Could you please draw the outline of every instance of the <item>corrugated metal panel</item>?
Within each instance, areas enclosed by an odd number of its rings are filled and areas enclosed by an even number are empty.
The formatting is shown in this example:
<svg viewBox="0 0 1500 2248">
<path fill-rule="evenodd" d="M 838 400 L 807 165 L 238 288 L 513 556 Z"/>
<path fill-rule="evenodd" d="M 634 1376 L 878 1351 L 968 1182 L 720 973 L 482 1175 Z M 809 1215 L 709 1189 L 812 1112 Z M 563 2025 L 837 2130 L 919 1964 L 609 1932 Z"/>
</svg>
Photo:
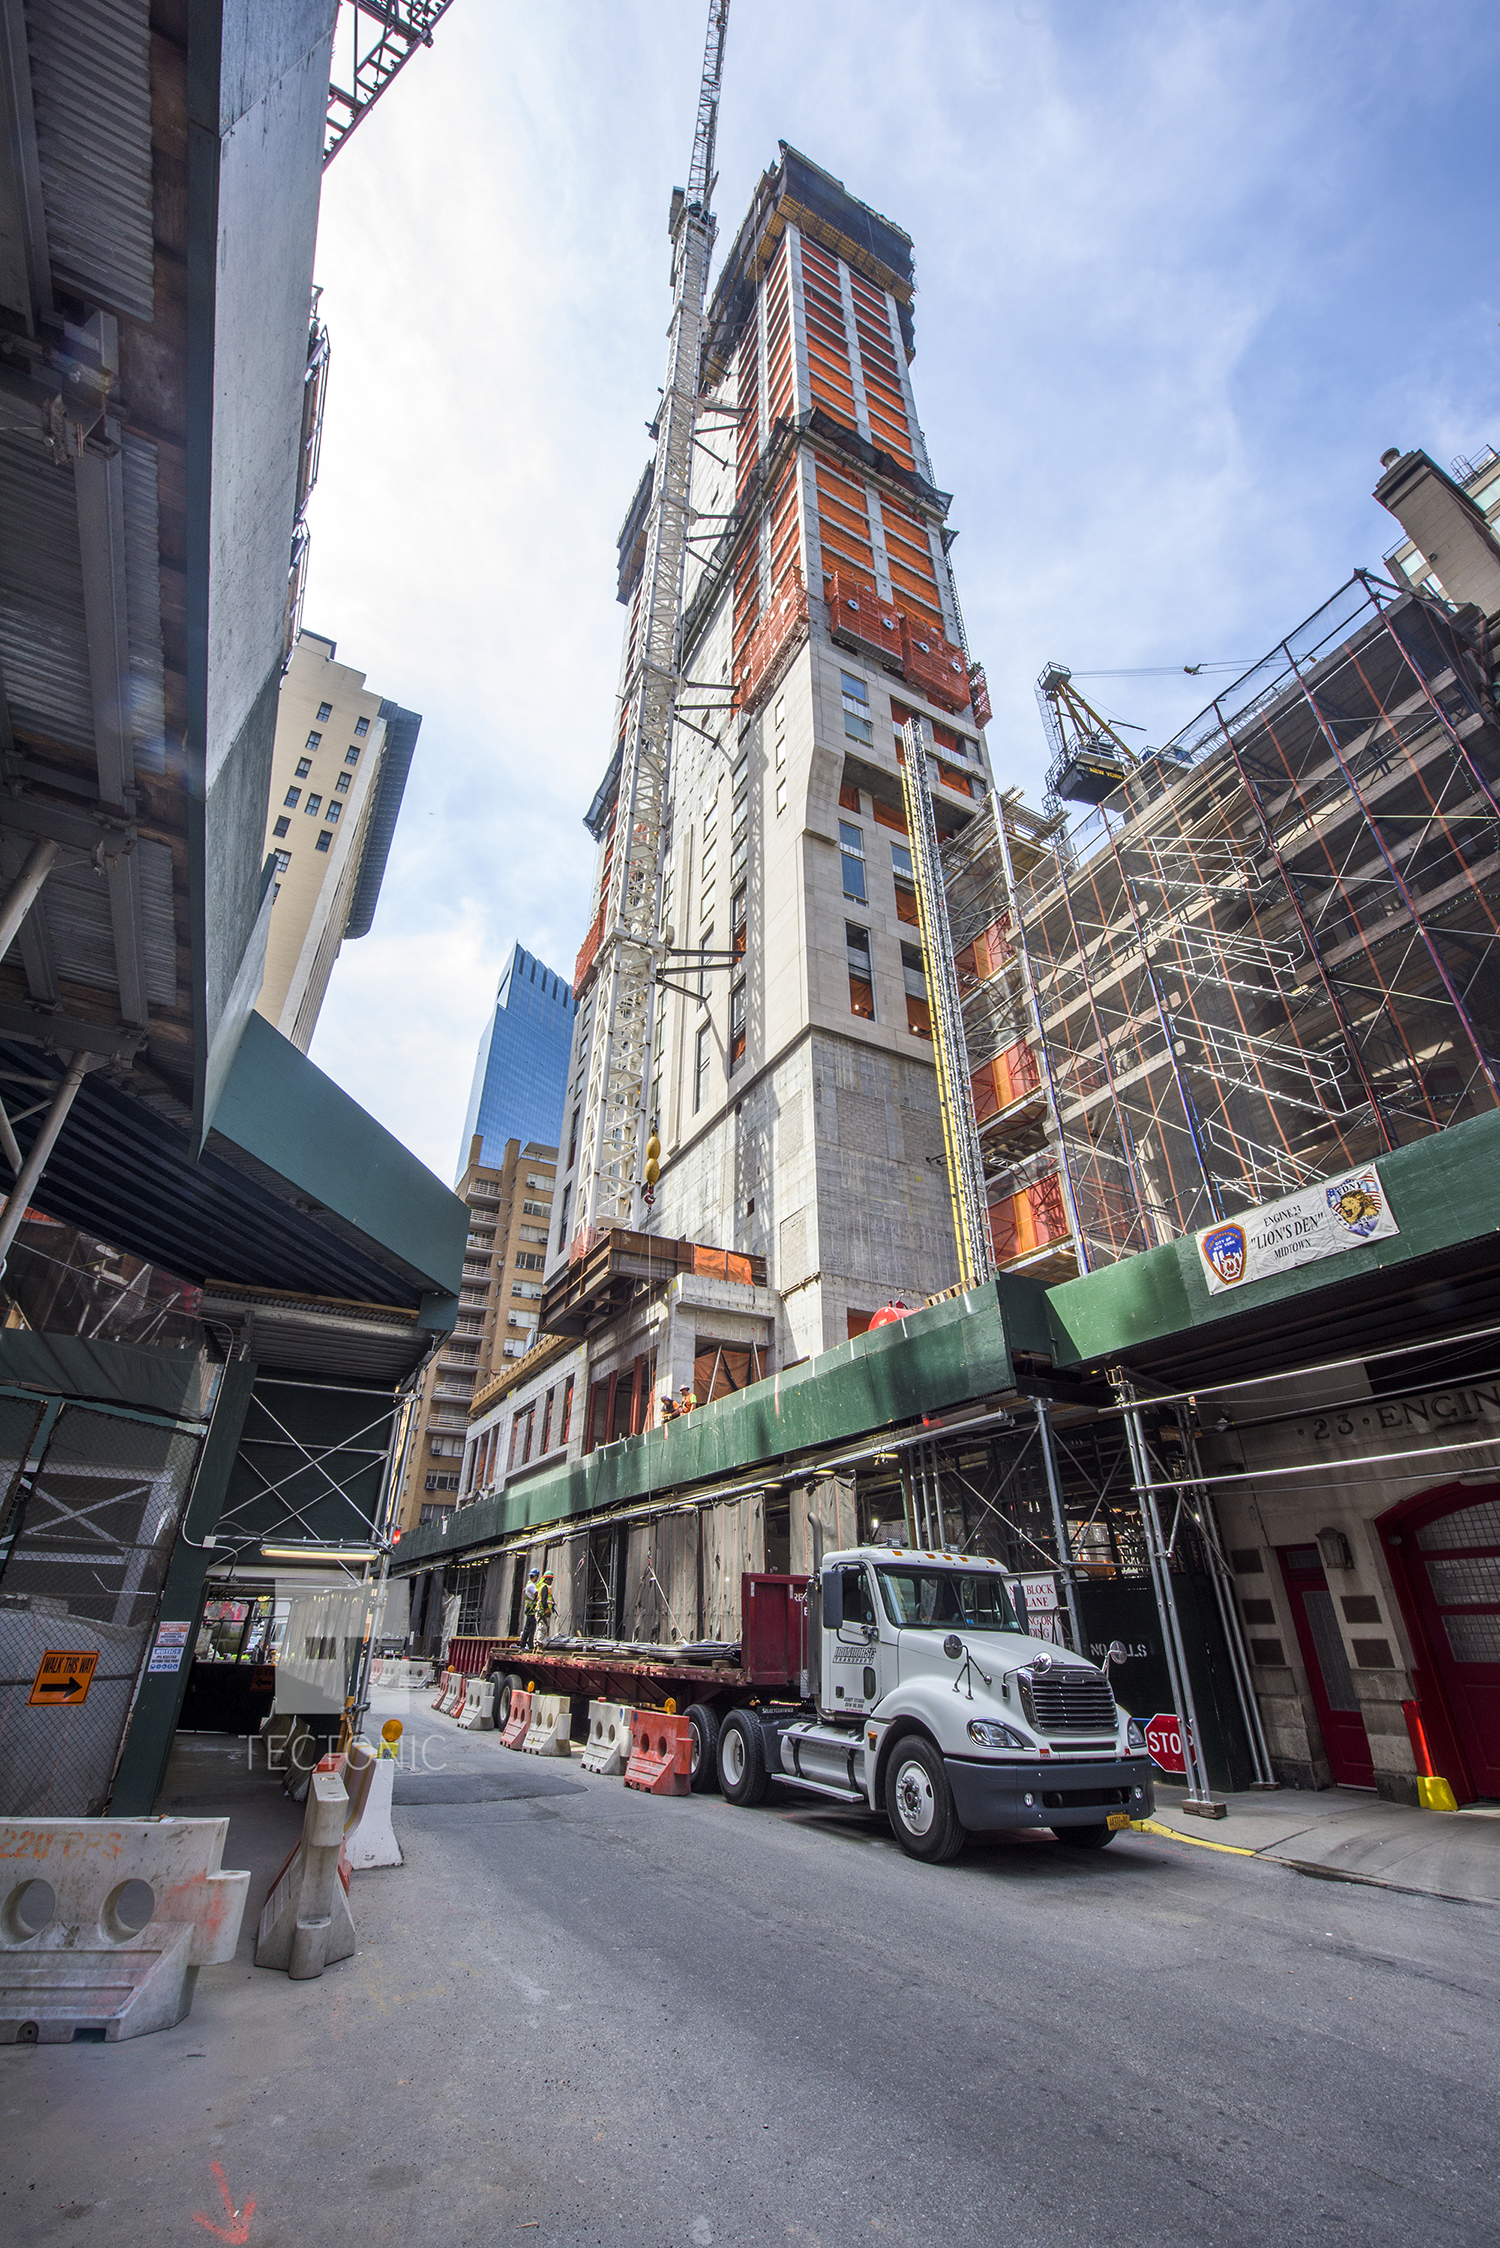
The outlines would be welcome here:
<svg viewBox="0 0 1500 2248">
<path fill-rule="evenodd" d="M 13 723 L 70 746 L 92 751 L 95 745 L 74 478 L 71 469 L 54 467 L 40 445 L 18 437 L 0 437 L 0 653 Z"/>
<path fill-rule="evenodd" d="M 119 988 L 107 881 L 89 865 L 55 868 L 44 888 L 40 900 L 58 978 L 113 992 Z M 174 1006 L 177 998 L 171 851 L 163 844 L 143 840 L 135 846 L 145 956 L 147 1000 L 152 1005 Z"/>
<path fill-rule="evenodd" d="M 27 0 L 26 15 L 38 151 L 51 261 L 56 280 L 111 309 L 148 321 L 154 317 L 152 177 L 149 56 L 149 0 Z"/>
<path fill-rule="evenodd" d="M 161 634 L 157 447 L 128 433 L 122 437 L 122 451 L 130 686 L 135 767 L 160 775 L 165 769 L 164 659 Z"/>
</svg>

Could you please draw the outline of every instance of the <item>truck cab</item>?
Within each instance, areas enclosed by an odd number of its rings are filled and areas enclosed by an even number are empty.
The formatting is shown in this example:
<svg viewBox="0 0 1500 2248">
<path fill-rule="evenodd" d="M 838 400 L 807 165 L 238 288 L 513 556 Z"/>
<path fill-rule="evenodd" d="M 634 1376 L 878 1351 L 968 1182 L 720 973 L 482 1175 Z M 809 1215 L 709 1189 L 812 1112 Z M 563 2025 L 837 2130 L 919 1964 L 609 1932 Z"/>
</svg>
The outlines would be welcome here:
<svg viewBox="0 0 1500 2248">
<path fill-rule="evenodd" d="M 737 1708 L 726 1717 L 717 1746 L 721 1787 L 731 1802 L 758 1801 L 772 1778 L 800 1790 L 886 1813 L 899 1843 L 913 1857 L 936 1863 L 956 1856 L 970 1832 L 1048 1826 L 1062 1843 L 1095 1849 L 1154 1808 L 1152 1768 L 1140 1726 L 1117 1707 L 1106 1673 L 1082 1657 L 1031 1636 L 1014 1581 L 1001 1564 L 981 1558 L 879 1545 L 827 1555 L 809 1597 L 809 1667 L 816 1684 L 816 1712 Z"/>
</svg>

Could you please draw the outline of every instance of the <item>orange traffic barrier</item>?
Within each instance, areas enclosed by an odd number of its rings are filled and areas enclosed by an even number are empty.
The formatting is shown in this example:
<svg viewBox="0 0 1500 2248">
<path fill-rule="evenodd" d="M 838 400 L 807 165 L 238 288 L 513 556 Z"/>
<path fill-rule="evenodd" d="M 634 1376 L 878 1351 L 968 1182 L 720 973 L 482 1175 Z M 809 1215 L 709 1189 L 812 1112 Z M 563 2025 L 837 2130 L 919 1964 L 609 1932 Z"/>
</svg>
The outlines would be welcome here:
<svg viewBox="0 0 1500 2248">
<path fill-rule="evenodd" d="M 626 1787 L 660 1795 L 688 1795 L 691 1787 L 691 1727 L 687 1717 L 642 1708 L 631 1713 L 631 1753 L 624 1777 Z"/>
<path fill-rule="evenodd" d="M 507 1720 L 501 1732 L 501 1745 L 519 1750 L 530 1727 L 532 1692 L 528 1689 L 514 1688 L 512 1692 Z"/>
</svg>

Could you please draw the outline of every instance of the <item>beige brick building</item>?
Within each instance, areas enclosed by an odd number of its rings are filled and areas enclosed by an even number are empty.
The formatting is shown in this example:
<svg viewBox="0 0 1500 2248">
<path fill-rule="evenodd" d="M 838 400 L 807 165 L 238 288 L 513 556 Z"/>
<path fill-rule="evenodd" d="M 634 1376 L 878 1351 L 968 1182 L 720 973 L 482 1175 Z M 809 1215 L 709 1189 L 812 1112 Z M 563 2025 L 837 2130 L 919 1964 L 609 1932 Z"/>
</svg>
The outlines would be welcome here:
<svg viewBox="0 0 1500 2248">
<path fill-rule="evenodd" d="M 307 1052 L 342 942 L 365 935 L 371 926 L 421 719 L 367 689 L 366 674 L 336 660 L 336 643 L 303 630 L 281 685 L 265 848 L 276 855 L 276 891 L 257 1010 L 302 1051 Z"/>
</svg>

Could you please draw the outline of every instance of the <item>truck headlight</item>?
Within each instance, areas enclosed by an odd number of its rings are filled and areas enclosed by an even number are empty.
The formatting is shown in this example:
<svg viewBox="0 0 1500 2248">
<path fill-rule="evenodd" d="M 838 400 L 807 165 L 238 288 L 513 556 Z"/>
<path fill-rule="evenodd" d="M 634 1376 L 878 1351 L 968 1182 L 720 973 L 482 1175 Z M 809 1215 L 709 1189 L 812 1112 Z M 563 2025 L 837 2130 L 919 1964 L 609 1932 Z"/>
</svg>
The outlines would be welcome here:
<svg viewBox="0 0 1500 2248">
<path fill-rule="evenodd" d="M 976 1744 L 989 1748 L 1023 1750 L 1031 1749 L 1034 1745 L 1009 1725 L 994 1721 L 970 1720 L 967 1729 L 969 1736 Z"/>
<path fill-rule="evenodd" d="M 1147 1743 L 1144 1729 L 1139 1722 L 1132 1717 L 1127 1722 L 1127 1745 L 1131 1751 L 1140 1752 L 1145 1750 Z"/>
</svg>

